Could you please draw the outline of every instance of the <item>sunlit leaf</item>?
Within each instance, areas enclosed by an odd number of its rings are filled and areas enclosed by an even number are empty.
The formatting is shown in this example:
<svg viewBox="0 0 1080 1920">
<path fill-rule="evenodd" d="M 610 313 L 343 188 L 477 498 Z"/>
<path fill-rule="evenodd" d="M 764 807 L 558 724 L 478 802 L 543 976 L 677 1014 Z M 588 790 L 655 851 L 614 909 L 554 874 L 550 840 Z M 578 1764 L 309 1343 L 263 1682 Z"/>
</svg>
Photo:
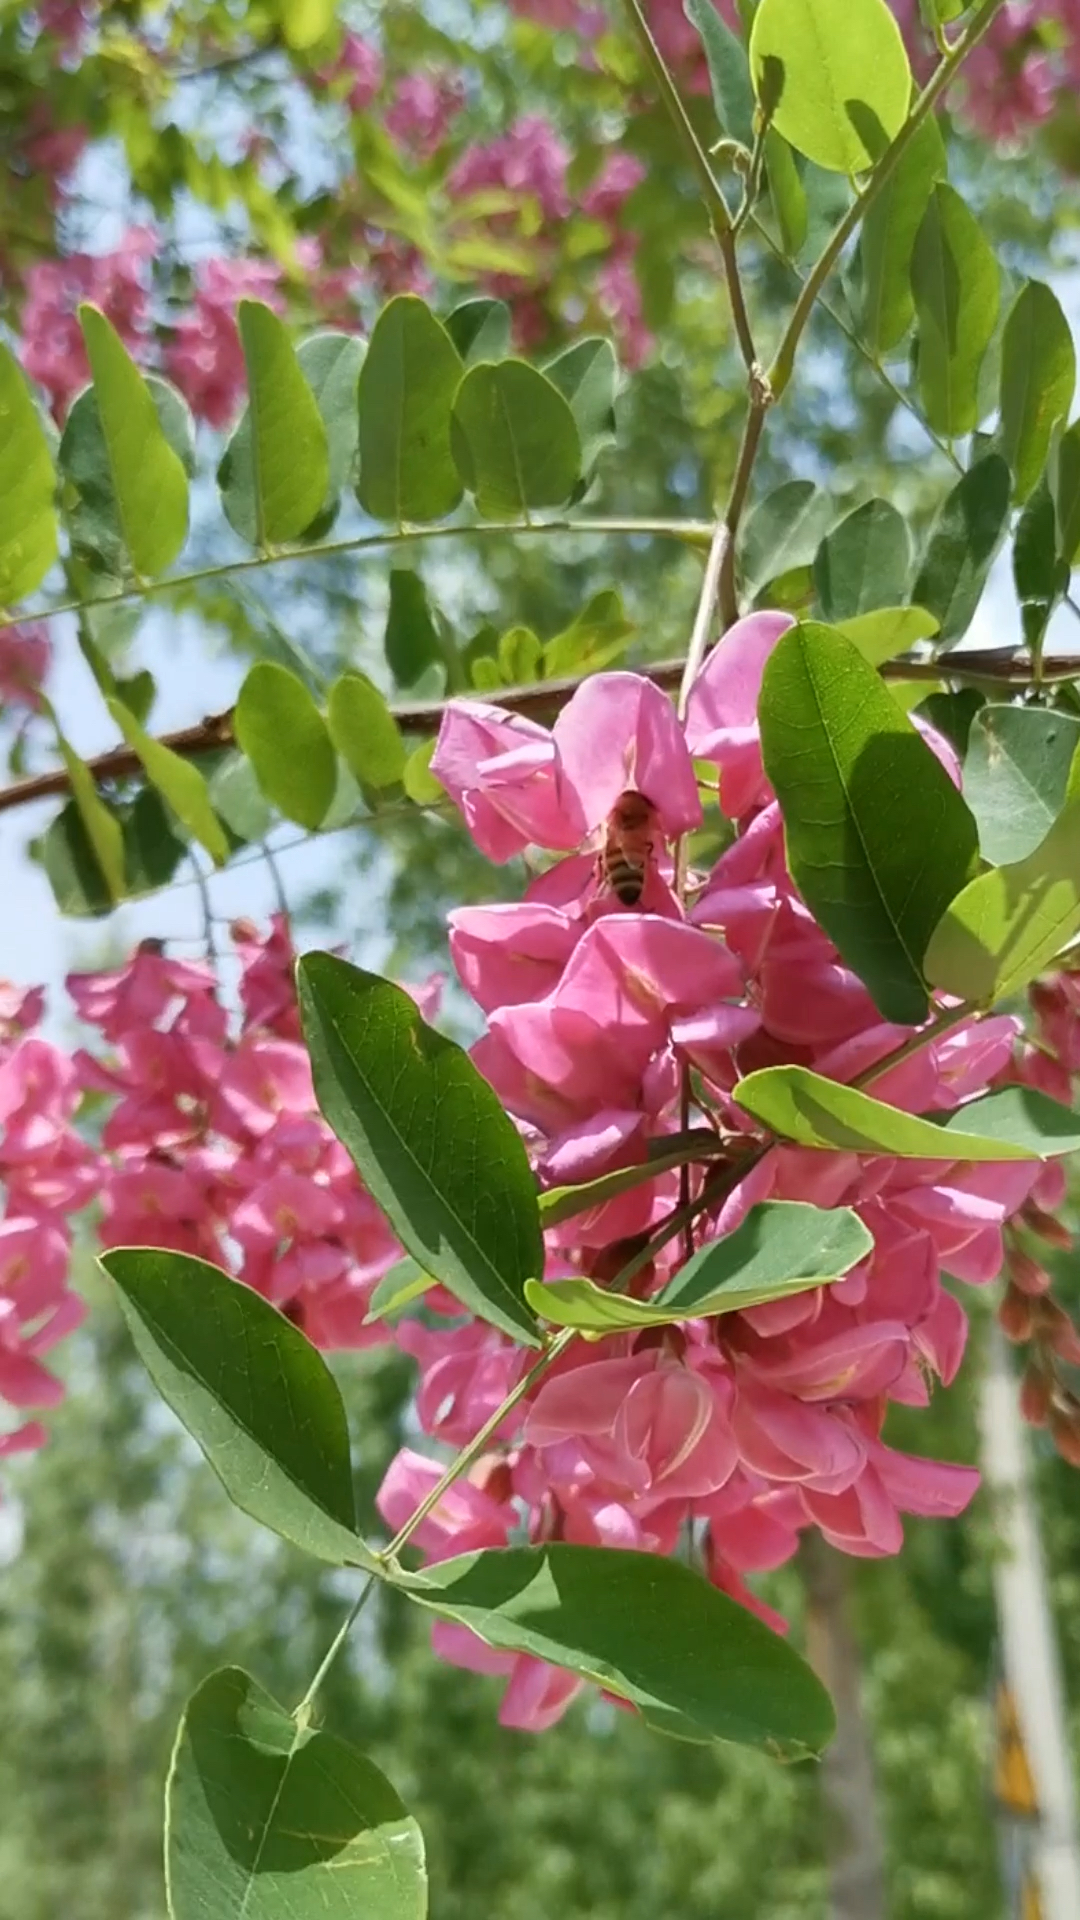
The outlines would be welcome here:
<svg viewBox="0 0 1080 1920">
<path fill-rule="evenodd" d="M 0 605 L 9 607 L 38 588 L 57 555 L 57 522 L 54 499 L 57 481 L 48 440 L 21 369 L 8 348 L 0 342 Z"/>
<path fill-rule="evenodd" d="M 917 372 L 920 396 L 929 425 L 951 440 L 976 428 L 980 417 L 979 372 L 996 324 L 1000 294 L 1000 278 L 996 259 L 978 219 L 952 187 L 941 181 L 933 189 L 915 239 L 911 265 L 911 281 L 918 321 Z"/>
<path fill-rule="evenodd" d="M 454 399 L 450 436 L 458 469 L 483 518 L 527 518 L 530 510 L 567 503 L 582 471 L 582 444 L 571 406 L 551 380 L 523 361 L 509 359 L 472 366 L 464 377 Z"/>
<path fill-rule="evenodd" d="M 449 334 L 419 297 L 403 294 L 392 300 L 379 317 L 372 333 L 359 382 L 360 504 L 373 517 L 395 523 L 436 521 L 452 512 L 462 498 L 462 486 L 450 448 L 451 407 L 463 372 L 462 360 Z"/>
<path fill-rule="evenodd" d="M 321 825 L 333 801 L 337 780 L 337 760 L 327 726 L 309 692 L 297 676 L 275 662 L 261 661 L 251 668 L 238 694 L 234 718 L 236 740 L 253 765 L 263 795 L 286 817 L 312 830 Z"/>
<path fill-rule="evenodd" d="M 896 20 L 882 0 L 762 0 L 756 11 L 750 41 L 751 72 L 759 107 L 771 111 L 774 127 L 792 146 L 823 168 L 851 175 L 871 167 L 906 120 L 912 82 L 907 56 Z"/>
</svg>

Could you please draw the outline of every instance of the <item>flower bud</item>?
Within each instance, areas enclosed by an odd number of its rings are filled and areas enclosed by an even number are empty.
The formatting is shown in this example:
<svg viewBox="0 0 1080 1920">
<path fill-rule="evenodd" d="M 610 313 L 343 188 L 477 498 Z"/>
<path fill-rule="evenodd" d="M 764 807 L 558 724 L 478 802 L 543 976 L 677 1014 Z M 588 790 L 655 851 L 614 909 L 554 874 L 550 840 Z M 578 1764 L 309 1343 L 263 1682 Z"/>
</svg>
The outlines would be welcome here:
<svg viewBox="0 0 1080 1920">
<path fill-rule="evenodd" d="M 1032 1307 L 1029 1298 L 1013 1287 L 1010 1282 L 998 1308 L 998 1321 L 1007 1339 L 1014 1344 L 1022 1344 L 1031 1339 L 1033 1330 Z"/>
<path fill-rule="evenodd" d="M 1035 1234 L 1049 1244 L 1063 1250 L 1071 1249 L 1073 1236 L 1063 1222 L 1054 1215 L 1046 1212 L 1034 1204 L 1028 1204 L 1023 1210 L 1022 1217 L 1024 1224 Z"/>
<path fill-rule="evenodd" d="M 1020 1249 L 1015 1248 L 1010 1250 L 1008 1258 L 1008 1269 L 1011 1285 L 1026 1295 L 1036 1296 L 1048 1293 L 1051 1283 L 1051 1276 L 1041 1265 Z"/>
<path fill-rule="evenodd" d="M 1054 1353 L 1068 1364 L 1080 1366 L 1080 1337 L 1069 1315 L 1047 1295 L 1032 1302 L 1032 1313 L 1035 1329 L 1040 1338 L 1053 1349 Z"/>
<path fill-rule="evenodd" d="M 1049 1428 L 1058 1452 L 1067 1463 L 1075 1467 L 1080 1467 L 1080 1403 L 1070 1394 L 1063 1400 L 1052 1405 L 1049 1412 Z"/>
<path fill-rule="evenodd" d="M 1052 1376 L 1040 1360 L 1032 1360 L 1025 1369 L 1020 1385 L 1019 1396 L 1019 1405 L 1022 1418 L 1030 1425 L 1041 1428 L 1046 1426 L 1049 1418 L 1053 1388 Z"/>
</svg>

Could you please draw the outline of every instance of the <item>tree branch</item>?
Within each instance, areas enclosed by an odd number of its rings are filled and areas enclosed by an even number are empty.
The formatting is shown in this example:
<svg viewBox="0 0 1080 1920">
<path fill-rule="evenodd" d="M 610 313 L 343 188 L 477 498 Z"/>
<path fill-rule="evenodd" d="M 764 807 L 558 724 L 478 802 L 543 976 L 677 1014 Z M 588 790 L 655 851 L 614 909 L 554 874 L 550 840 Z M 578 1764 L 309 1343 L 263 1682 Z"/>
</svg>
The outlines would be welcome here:
<svg viewBox="0 0 1080 1920">
<path fill-rule="evenodd" d="M 1005 652 L 964 650 L 935 659 L 893 659 L 878 669 L 886 680 L 987 684 L 999 688 L 1022 688 L 1032 683 L 1033 665 L 1028 655 Z M 568 677 L 500 691 L 496 697 L 501 708 L 542 721 L 555 717 L 581 684 L 582 677 Z M 231 748 L 235 743 L 231 709 L 179 730 L 159 736 L 160 742 L 187 759 Z M 0 790 L 0 813 L 69 792 L 70 783 L 66 768 L 60 767 L 24 779 Z M 98 784 L 142 775 L 142 764 L 131 748 L 123 744 L 85 762 Z M 403 731 L 429 736 L 438 730 L 447 700 L 432 702 L 398 704 L 391 709 Z M 681 658 L 635 669 L 659 687 L 673 692 L 679 688 L 687 668 Z M 1080 679 L 1080 655 L 1060 655 L 1044 661 L 1043 684 Z"/>
</svg>

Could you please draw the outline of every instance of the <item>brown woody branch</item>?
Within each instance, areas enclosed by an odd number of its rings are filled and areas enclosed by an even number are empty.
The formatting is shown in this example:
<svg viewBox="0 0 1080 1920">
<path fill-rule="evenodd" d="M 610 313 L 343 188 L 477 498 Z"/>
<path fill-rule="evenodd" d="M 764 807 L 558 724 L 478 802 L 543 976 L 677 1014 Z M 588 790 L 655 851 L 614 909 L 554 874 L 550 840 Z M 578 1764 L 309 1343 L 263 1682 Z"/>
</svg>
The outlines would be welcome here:
<svg viewBox="0 0 1080 1920">
<path fill-rule="evenodd" d="M 933 660 L 892 659 L 879 669 L 886 680 L 977 683 L 1000 688 L 1025 687 L 1033 681 L 1034 667 L 1029 655 L 973 650 Z M 578 676 L 501 690 L 493 697 L 501 708 L 541 721 L 554 717 L 583 682 Z M 195 758 L 235 746 L 232 709 L 160 737 L 160 743 L 186 758 Z M 0 791 L 0 812 L 12 810 L 41 799 L 63 795 L 71 787 L 67 770 L 62 767 L 25 778 Z M 125 744 L 91 758 L 86 764 L 98 784 L 138 776 L 143 771 L 137 754 Z M 425 735 L 437 732 L 447 701 L 396 704 L 391 710 L 404 732 Z M 1042 684 L 1080 679 L 1080 655 L 1060 655 L 1042 662 Z M 642 675 L 665 690 L 677 690 L 686 663 L 678 659 L 640 668 Z"/>
</svg>

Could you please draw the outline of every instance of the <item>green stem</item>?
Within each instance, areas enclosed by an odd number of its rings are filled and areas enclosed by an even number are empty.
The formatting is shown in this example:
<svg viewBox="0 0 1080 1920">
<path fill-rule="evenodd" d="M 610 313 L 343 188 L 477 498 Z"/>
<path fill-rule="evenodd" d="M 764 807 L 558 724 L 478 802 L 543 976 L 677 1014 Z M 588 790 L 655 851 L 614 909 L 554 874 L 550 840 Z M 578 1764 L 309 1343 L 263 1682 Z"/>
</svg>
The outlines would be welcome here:
<svg viewBox="0 0 1080 1920">
<path fill-rule="evenodd" d="M 679 136 L 701 187 L 704 201 L 718 239 L 732 231 L 732 217 L 721 187 L 687 113 L 670 72 L 656 43 L 639 0 L 623 0 L 631 26 L 663 104 Z"/>
<path fill-rule="evenodd" d="M 415 542 L 555 535 L 577 535 L 596 538 L 645 536 L 667 538 L 699 547 L 711 539 L 712 523 L 656 518 L 613 517 L 569 520 L 488 522 L 414 527 L 299 547 L 220 563 L 128 587 L 92 600 L 72 600 L 33 611 L 0 616 L 0 631 L 30 619 L 44 619 L 135 599 L 146 599 L 196 584 L 277 565 L 390 549 Z"/>
<path fill-rule="evenodd" d="M 872 170 L 868 180 L 838 224 L 807 276 L 769 372 L 769 381 L 775 397 L 781 396 L 790 379 L 799 342 L 820 292 L 846 244 L 894 172 L 901 158 L 969 53 L 988 30 L 1004 0 L 984 0 L 971 21 L 934 72 L 907 119 Z"/>
<path fill-rule="evenodd" d="M 751 376 L 751 397 L 724 523 L 726 539 L 718 581 L 718 595 L 721 617 L 725 630 L 737 620 L 739 612 L 735 583 L 736 537 L 747 498 L 754 465 L 763 432 L 765 416 L 774 396 L 768 381 L 755 370 Z"/>
<path fill-rule="evenodd" d="M 293 1718 L 302 1729 L 307 1723 L 313 1703 L 320 1687 L 335 1661 L 350 1631 L 376 1588 L 376 1576 L 369 1574 L 364 1586 L 334 1638 L 300 1702 L 293 1713 Z"/>
<path fill-rule="evenodd" d="M 897 1066 L 958 1025 L 968 1020 L 980 1018 L 987 1010 L 966 1001 L 954 1008 L 940 1010 L 930 1022 L 902 1043 L 882 1060 L 856 1076 L 849 1084 L 858 1090 L 869 1087 Z"/>
</svg>

